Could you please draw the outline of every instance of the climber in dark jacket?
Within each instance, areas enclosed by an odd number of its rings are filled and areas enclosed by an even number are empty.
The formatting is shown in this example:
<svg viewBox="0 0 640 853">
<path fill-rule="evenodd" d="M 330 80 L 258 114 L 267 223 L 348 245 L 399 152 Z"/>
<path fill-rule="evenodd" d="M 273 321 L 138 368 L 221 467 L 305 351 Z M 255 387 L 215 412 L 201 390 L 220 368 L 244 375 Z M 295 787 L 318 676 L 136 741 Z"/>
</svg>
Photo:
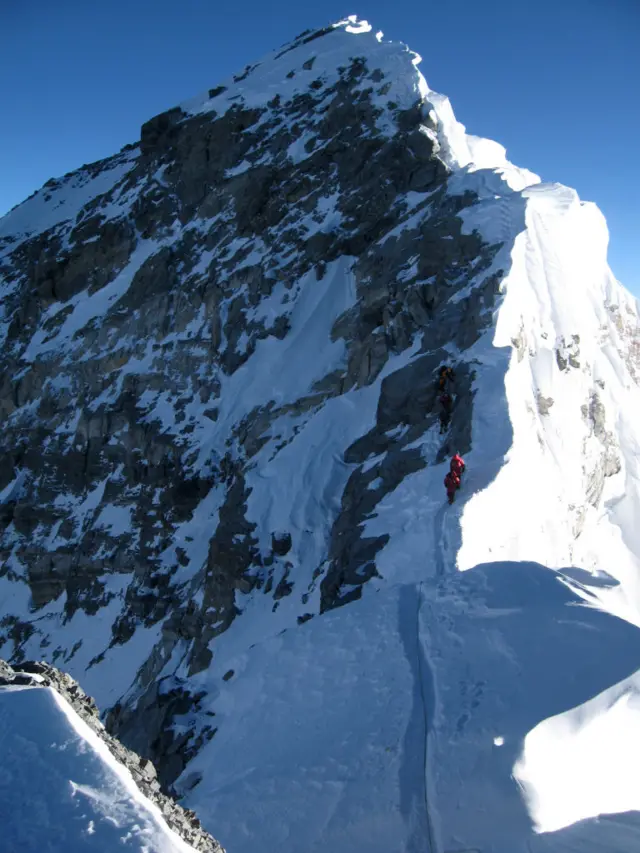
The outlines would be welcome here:
<svg viewBox="0 0 640 853">
<path fill-rule="evenodd" d="M 451 417 L 451 412 L 453 404 L 453 399 L 449 393 L 444 392 L 439 396 L 440 412 L 439 416 L 440 420 L 440 434 L 444 433 L 448 427 Z"/>
<path fill-rule="evenodd" d="M 456 490 L 460 487 L 460 478 L 450 470 L 444 478 L 444 484 L 446 489 L 449 505 L 454 502 Z"/>
<path fill-rule="evenodd" d="M 448 389 L 449 384 L 453 384 L 455 381 L 455 374 L 453 370 L 450 366 L 441 366 L 439 373 L 439 381 L 438 386 L 440 390 L 446 392 Z"/>
</svg>

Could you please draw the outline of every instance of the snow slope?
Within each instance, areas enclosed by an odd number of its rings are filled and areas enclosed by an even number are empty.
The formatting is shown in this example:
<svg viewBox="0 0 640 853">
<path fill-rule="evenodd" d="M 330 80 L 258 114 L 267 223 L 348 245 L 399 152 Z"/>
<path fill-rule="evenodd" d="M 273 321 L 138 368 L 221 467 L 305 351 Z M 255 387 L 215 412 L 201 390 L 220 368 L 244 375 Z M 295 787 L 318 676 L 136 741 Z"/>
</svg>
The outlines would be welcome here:
<svg viewBox="0 0 640 853">
<path fill-rule="evenodd" d="M 630 624 L 583 604 L 567 576 L 554 574 L 539 564 L 489 563 L 468 573 L 408 583 L 388 584 L 355 603 L 237 654 L 221 652 L 220 669 L 233 667 L 235 674 L 226 691 L 212 699 L 224 738 L 215 738 L 189 766 L 204 779 L 186 800 L 235 851 L 252 851 L 258 837 L 266 850 L 409 851 L 475 850 L 514 853 L 518 851 L 635 850 L 640 836 L 640 817 L 625 814 L 640 808 L 640 766 L 637 762 L 638 701 L 636 668 L 640 653 L 640 633 Z M 414 567 L 416 575 L 429 575 L 424 561 Z M 596 821 L 600 814 L 611 815 L 603 825 Z"/>
<path fill-rule="evenodd" d="M 183 842 L 166 824 L 158 808 L 142 795 L 127 769 L 117 762 L 107 747 L 61 696 L 51 688 L 8 686 L 0 688 L 0 814 L 2 818 L 2 849 L 8 853 L 44 853 L 48 851 L 76 852 L 129 850 L 141 853 L 189 853 L 194 849 Z"/>
</svg>

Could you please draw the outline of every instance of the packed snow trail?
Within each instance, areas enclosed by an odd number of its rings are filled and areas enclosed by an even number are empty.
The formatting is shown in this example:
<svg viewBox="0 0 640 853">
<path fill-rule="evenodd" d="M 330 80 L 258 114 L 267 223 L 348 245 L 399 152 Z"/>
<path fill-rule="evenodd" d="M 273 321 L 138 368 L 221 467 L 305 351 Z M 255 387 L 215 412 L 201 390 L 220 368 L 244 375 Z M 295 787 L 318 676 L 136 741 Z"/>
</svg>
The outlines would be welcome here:
<svg viewBox="0 0 640 853">
<path fill-rule="evenodd" d="M 433 520 L 434 531 L 433 534 L 434 547 L 433 551 L 435 566 L 435 574 L 436 578 L 442 578 L 445 574 L 445 563 L 443 553 L 443 546 L 444 526 L 446 523 L 448 505 L 446 503 L 434 513 Z"/>
<path fill-rule="evenodd" d="M 410 837 L 427 839 L 424 815 L 424 716 L 417 678 L 416 637 L 416 587 L 401 601 L 402 589 L 371 595 L 351 606 L 335 610 L 242 652 L 223 657 L 220 663 L 236 673 L 211 704 L 225 738 L 215 737 L 191 763 L 191 772 L 207 772 L 198 786 L 186 796 L 184 804 L 207 815 L 207 827 L 216 825 L 219 839 L 236 853 L 253 853 L 258 835 L 265 852 L 275 850 L 347 853 L 364 849 L 379 853 L 405 846 Z M 408 731 L 417 733 L 421 748 L 405 752 Z"/>
<path fill-rule="evenodd" d="M 403 746 L 403 763 L 400 770 L 400 809 L 408 826 L 414 826 L 407 843 L 407 853 L 437 853 L 429 809 L 428 770 L 430 726 L 435 710 L 435 699 L 431 673 L 424 655 L 420 638 L 420 615 L 423 599 L 422 584 L 402 586 L 399 593 L 399 631 L 414 679 L 412 716 L 406 729 Z"/>
<path fill-rule="evenodd" d="M 454 508 L 461 499 L 462 479 L 454 503 L 449 505 L 446 501 L 434 515 L 433 551 L 435 559 L 435 581 L 420 582 L 414 589 L 417 602 L 415 639 L 416 643 L 417 677 L 420 687 L 420 693 L 424 717 L 424 779 L 425 819 L 429 844 L 429 853 L 438 853 L 439 848 L 436 842 L 436 835 L 431 816 L 429 798 L 429 780 L 433 775 L 430 765 L 429 740 L 434 736 L 433 723 L 436 713 L 436 698 L 437 692 L 434 673 L 429 664 L 426 650 L 429 642 L 428 626 L 425 631 L 421 626 L 422 607 L 426 596 L 431 596 L 431 600 L 436 601 L 440 592 L 450 587 L 449 581 L 456 572 L 455 551 L 448 546 L 452 537 L 448 535 L 450 528 L 459 529 L 460 519 L 460 510 L 454 512 Z M 475 853 L 472 849 L 456 851 L 446 850 L 443 853 Z M 446 471 L 451 459 L 446 455 L 443 467 Z M 468 466 L 462 476 L 466 478 Z M 419 844 L 414 849 L 422 850 Z"/>
</svg>

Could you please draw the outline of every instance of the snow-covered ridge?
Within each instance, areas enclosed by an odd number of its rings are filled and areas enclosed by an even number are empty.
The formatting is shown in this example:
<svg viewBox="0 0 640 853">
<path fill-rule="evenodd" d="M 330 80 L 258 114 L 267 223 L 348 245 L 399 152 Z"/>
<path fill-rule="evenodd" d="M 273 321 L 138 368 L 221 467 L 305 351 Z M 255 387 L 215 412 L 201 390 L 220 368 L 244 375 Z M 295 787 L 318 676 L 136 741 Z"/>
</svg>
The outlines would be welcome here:
<svg viewBox="0 0 640 853">
<path fill-rule="evenodd" d="M 456 118 L 448 98 L 430 89 L 424 77 L 419 73 L 419 87 L 424 103 L 424 109 L 435 125 L 435 137 L 439 143 L 441 155 L 449 167 L 455 172 L 473 173 L 479 170 L 493 170 L 503 182 L 502 191 L 507 188 L 517 191 L 540 182 L 540 177 L 529 171 L 513 165 L 507 158 L 505 148 L 495 141 L 467 134 L 466 129 Z M 423 60 L 417 55 L 414 59 L 416 66 Z"/>
<path fill-rule="evenodd" d="M 75 223 L 77 218 L 88 204 L 97 197 L 106 193 L 124 177 L 132 168 L 138 156 L 137 148 L 132 147 L 113 158 L 87 167 L 86 171 L 75 172 L 58 179 L 51 179 L 45 186 L 0 219 L 0 258 L 15 247 L 16 241 L 37 233 L 42 233 L 64 222 Z M 117 209 L 102 212 L 106 218 L 123 211 Z"/>
<path fill-rule="evenodd" d="M 505 148 L 497 142 L 468 134 L 464 126 L 456 119 L 449 98 L 430 89 L 419 69 L 422 57 L 402 43 L 385 40 L 381 31 L 375 32 L 367 21 L 352 16 L 319 32 L 300 37 L 291 45 L 268 55 L 261 61 L 247 67 L 242 75 L 237 75 L 215 88 L 213 98 L 207 92 L 180 105 L 187 114 L 211 110 L 222 111 L 240 100 L 248 106 L 264 106 L 276 92 L 281 98 L 290 97 L 305 91 L 310 80 L 319 77 L 331 84 L 338 79 L 338 69 L 350 62 L 354 55 L 363 55 L 389 76 L 392 84 L 387 98 L 405 108 L 411 108 L 418 99 L 422 100 L 426 118 L 435 124 L 434 136 L 438 142 L 442 158 L 451 169 L 473 171 L 484 169 L 496 170 L 512 189 L 519 190 L 541 181 L 539 177 L 528 170 L 514 166 L 507 158 Z M 309 68 L 304 68 L 310 57 L 314 60 Z"/>
</svg>

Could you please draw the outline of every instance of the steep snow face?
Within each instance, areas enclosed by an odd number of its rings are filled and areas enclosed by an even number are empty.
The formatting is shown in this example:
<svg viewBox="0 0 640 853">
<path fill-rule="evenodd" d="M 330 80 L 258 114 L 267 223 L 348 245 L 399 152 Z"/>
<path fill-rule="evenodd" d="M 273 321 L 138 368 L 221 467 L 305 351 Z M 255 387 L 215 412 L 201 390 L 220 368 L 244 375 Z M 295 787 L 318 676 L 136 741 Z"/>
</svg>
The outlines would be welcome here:
<svg viewBox="0 0 640 853">
<path fill-rule="evenodd" d="M 84 170 L 64 181 L 65 205 L 38 195 L 4 221 L 1 266 L 5 328 L 2 443 L 10 464 L 0 474 L 2 509 L 2 634 L 7 654 L 58 659 L 96 696 L 129 746 L 158 760 L 163 781 L 172 783 L 231 851 L 361 850 L 634 851 L 640 848 L 638 781 L 630 743 L 639 739 L 635 671 L 640 657 L 638 578 L 640 343 L 638 305 L 612 277 L 606 263 L 607 228 L 596 207 L 510 163 L 501 145 L 466 134 L 446 98 L 431 91 L 418 70 L 419 56 L 352 18 L 301 37 L 225 83 L 142 126 L 141 144 L 98 166 L 104 185 L 90 187 Z M 440 432 L 437 380 L 443 362 L 456 367 L 451 425 Z M 444 503 L 443 477 L 456 448 L 468 463 L 454 506 Z"/>
<path fill-rule="evenodd" d="M 52 688 L 0 686 L 0 789 L 3 813 L 3 846 L 5 850 L 25 851 L 64 850 L 68 852 L 129 850 L 141 853 L 151 850 L 161 853 L 195 853 L 194 848 L 183 842 L 166 824 L 159 809 L 141 794 L 127 769 L 118 764 L 104 744 L 63 698 Z"/>
<path fill-rule="evenodd" d="M 506 377 L 506 390 L 513 440 L 503 467 L 491 487 L 468 502 L 462 520 L 462 547 L 458 556 L 459 568 L 470 568 L 480 560 L 530 558 L 552 566 L 575 565 L 593 571 L 605 566 L 623 584 L 615 594 L 620 613 L 637 624 L 640 617 L 640 541 L 634 519 L 638 517 L 639 451 L 636 412 L 640 411 L 640 390 L 637 383 L 637 305 L 612 277 L 606 262 L 607 232 L 603 217 L 593 205 L 581 203 L 575 192 L 562 186 L 541 184 L 524 189 L 525 227 L 513 242 L 511 271 L 505 280 L 506 295 L 497 317 L 494 347 L 518 346 Z M 471 216 L 466 227 L 481 227 L 481 221 Z M 517 507 L 508 497 L 518 493 Z M 528 519 L 524 530 L 520 513 Z"/>
</svg>

